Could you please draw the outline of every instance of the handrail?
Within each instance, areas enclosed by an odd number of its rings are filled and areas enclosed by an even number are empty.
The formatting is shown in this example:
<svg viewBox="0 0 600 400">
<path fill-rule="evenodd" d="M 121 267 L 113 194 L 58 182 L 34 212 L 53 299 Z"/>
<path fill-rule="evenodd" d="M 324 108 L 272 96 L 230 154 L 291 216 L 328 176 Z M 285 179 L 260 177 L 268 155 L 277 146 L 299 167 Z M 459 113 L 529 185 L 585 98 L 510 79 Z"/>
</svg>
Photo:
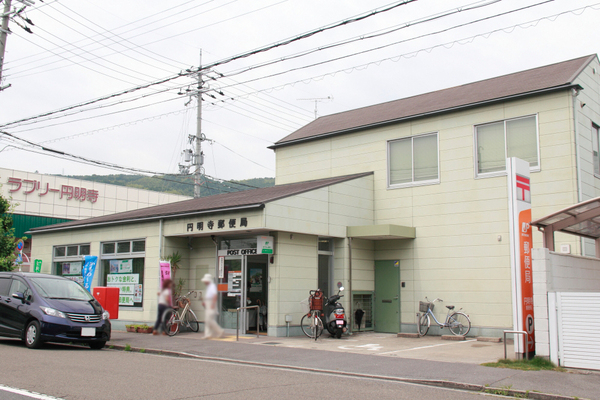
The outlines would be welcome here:
<svg viewBox="0 0 600 400">
<path fill-rule="evenodd" d="M 257 338 L 259 338 L 259 325 L 260 311 L 259 313 L 260 306 L 256 305 L 252 306 L 242 307 L 237 308 L 236 313 L 236 341 L 239 341 L 239 314 L 240 310 L 256 308 L 257 310 L 257 323 L 256 327 L 257 333 Z"/>
<path fill-rule="evenodd" d="M 525 331 L 513 331 L 505 330 L 503 334 L 504 350 L 504 359 L 507 359 L 506 339 L 506 335 L 507 333 L 516 334 L 521 334 L 525 336 L 525 359 L 529 361 L 528 352 L 528 348 L 527 337 L 528 333 Z"/>
</svg>

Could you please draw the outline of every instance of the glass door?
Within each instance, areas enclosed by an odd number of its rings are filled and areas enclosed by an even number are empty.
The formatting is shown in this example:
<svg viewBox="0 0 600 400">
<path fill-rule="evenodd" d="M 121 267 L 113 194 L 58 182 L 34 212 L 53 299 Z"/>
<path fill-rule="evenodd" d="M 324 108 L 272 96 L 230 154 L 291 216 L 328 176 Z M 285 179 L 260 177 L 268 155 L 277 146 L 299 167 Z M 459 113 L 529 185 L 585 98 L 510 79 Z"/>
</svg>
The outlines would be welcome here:
<svg viewBox="0 0 600 400">
<path fill-rule="evenodd" d="M 243 278 L 245 270 L 245 261 L 243 256 L 225 256 L 222 277 L 218 279 L 219 295 L 219 323 L 225 329 L 236 329 L 237 319 L 237 308 L 243 306 L 244 291 L 244 280 Z M 240 328 L 245 326 L 244 313 L 240 313 Z"/>
</svg>

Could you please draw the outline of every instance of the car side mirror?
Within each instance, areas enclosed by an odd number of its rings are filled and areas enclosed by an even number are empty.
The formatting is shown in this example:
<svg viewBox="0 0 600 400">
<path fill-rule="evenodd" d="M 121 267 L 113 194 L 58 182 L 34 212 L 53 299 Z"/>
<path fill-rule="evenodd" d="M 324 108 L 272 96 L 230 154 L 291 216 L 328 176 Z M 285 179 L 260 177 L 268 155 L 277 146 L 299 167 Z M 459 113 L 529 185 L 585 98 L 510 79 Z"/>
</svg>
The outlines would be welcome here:
<svg viewBox="0 0 600 400">
<path fill-rule="evenodd" d="M 16 292 L 12 294 L 12 296 L 13 298 L 18 299 L 22 301 L 26 300 L 25 299 L 24 294 L 21 292 Z"/>
</svg>

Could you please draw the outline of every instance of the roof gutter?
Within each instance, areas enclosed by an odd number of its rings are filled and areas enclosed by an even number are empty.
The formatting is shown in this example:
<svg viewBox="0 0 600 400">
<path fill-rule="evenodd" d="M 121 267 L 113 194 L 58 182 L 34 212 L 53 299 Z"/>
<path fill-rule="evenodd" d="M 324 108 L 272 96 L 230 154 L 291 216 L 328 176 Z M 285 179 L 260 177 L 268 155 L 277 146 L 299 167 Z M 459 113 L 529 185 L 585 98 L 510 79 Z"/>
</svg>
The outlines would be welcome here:
<svg viewBox="0 0 600 400">
<path fill-rule="evenodd" d="M 422 113 L 399 118 L 345 129 L 316 135 L 303 138 L 295 139 L 280 143 L 276 143 L 267 147 L 274 150 L 278 148 L 295 144 L 339 135 L 400 122 L 434 115 L 438 114 L 467 109 L 499 102 L 556 91 L 568 89 L 583 89 L 580 85 L 569 83 L 563 85 L 514 95 L 497 98 L 479 102 Z"/>
<path fill-rule="evenodd" d="M 250 205 L 207 210 L 205 211 L 196 211 L 184 213 L 168 215 L 159 215 L 142 218 L 135 218 L 120 220 L 92 223 L 86 223 L 79 225 L 74 225 L 52 228 L 52 224 L 46 227 L 34 228 L 34 230 L 26 232 L 26 234 L 33 234 L 74 229 L 121 224 L 143 222 L 175 218 L 196 215 L 201 215 L 219 212 L 235 211 L 247 209 L 262 208 L 264 207 L 264 203 L 259 203 Z"/>
</svg>

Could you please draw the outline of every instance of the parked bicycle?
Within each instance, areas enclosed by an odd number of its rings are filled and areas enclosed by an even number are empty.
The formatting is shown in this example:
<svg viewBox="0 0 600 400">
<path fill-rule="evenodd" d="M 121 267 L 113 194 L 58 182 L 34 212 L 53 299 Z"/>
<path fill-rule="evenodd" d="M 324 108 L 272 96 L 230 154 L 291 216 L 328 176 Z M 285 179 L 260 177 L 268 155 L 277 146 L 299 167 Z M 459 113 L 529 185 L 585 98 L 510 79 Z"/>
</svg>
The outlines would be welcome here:
<svg viewBox="0 0 600 400">
<path fill-rule="evenodd" d="M 323 303 L 324 299 L 323 292 L 319 289 L 315 290 L 309 292 L 308 305 L 309 311 L 301 318 L 301 328 L 305 335 L 316 341 L 323 331 L 324 327 L 321 317 L 323 310 Z"/>
<path fill-rule="evenodd" d="M 167 335 L 172 336 L 176 335 L 180 331 L 181 326 L 185 326 L 194 332 L 199 332 L 199 324 L 196 316 L 190 306 L 191 306 L 190 296 L 193 294 L 196 299 L 198 294 L 194 291 L 190 291 L 184 296 L 178 297 L 175 301 L 176 307 L 165 312 L 163 319 L 164 324 Z"/>
<path fill-rule="evenodd" d="M 467 314 L 461 311 L 452 312 L 456 307 L 452 305 L 447 305 L 448 312 L 444 323 L 439 322 L 432 311 L 434 307 L 434 302 L 442 302 L 444 301 L 438 298 L 430 302 L 426 296 L 426 302 L 419 302 L 419 309 L 423 314 L 418 319 L 418 331 L 421 336 L 426 335 L 429 330 L 431 323 L 431 316 L 440 328 L 448 328 L 455 336 L 466 336 L 469 332 L 471 328 L 471 322 Z"/>
</svg>

